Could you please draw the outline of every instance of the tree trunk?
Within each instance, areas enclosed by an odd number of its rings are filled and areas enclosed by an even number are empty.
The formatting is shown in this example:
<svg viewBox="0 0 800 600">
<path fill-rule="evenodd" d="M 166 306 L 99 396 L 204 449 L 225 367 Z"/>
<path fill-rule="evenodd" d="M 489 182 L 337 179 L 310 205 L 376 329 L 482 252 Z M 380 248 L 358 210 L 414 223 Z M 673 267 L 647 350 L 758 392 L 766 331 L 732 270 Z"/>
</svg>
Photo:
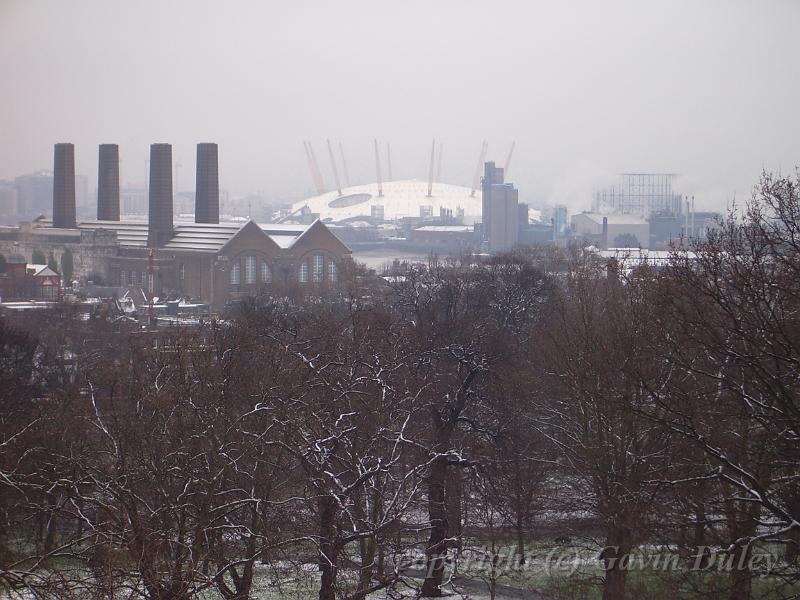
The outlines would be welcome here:
<svg viewBox="0 0 800 600">
<path fill-rule="evenodd" d="M 632 547 L 631 532 L 625 527 L 615 527 L 608 534 L 606 547 L 603 552 L 602 557 L 604 564 L 605 574 L 602 600 L 625 600 L 627 571 Z"/>
<path fill-rule="evenodd" d="M 790 541 L 787 545 L 785 551 L 785 560 L 790 565 L 796 563 L 800 554 L 800 527 L 795 527 L 789 532 L 788 537 Z M 788 503 L 789 512 L 795 521 L 800 521 L 800 492 L 795 492 Z"/>
<path fill-rule="evenodd" d="M 355 600 L 361 600 L 365 599 L 371 586 L 373 573 L 376 548 L 376 543 L 375 536 L 370 536 L 359 540 L 361 564 L 358 587 L 352 598 Z"/>
<path fill-rule="evenodd" d="M 522 517 L 518 515 L 515 528 L 516 530 L 517 545 L 516 552 L 518 559 L 518 564 L 523 566 L 526 562 L 525 551 L 525 529 Z"/>
<path fill-rule="evenodd" d="M 430 526 L 429 542 L 426 548 L 426 572 L 421 591 L 421 597 L 442 597 L 441 586 L 443 579 L 447 546 L 446 541 L 448 527 L 445 491 L 447 468 L 447 457 L 438 455 L 433 461 L 428 481 L 428 507 Z"/>
<path fill-rule="evenodd" d="M 323 496 L 319 499 L 320 549 L 319 563 L 321 574 L 321 585 L 319 595 L 319 600 L 335 600 L 336 592 L 337 565 L 335 536 L 336 532 L 335 521 L 335 500 L 329 496 Z"/>
<path fill-rule="evenodd" d="M 737 545 L 731 557 L 731 562 L 730 581 L 731 585 L 729 597 L 729 600 L 749 600 L 751 597 L 752 581 L 752 574 L 749 563 L 751 552 L 751 546 L 739 546 Z"/>
<path fill-rule="evenodd" d="M 381 536 L 376 540 L 377 548 L 377 557 L 376 570 L 378 578 L 382 580 L 385 576 L 385 539 Z"/>
<path fill-rule="evenodd" d="M 461 549 L 462 521 L 462 477 L 459 468 L 450 468 L 446 474 L 446 502 L 448 514 L 448 536 L 457 540 L 454 544 L 455 547 Z"/>
<path fill-rule="evenodd" d="M 785 549 L 785 559 L 788 564 L 793 564 L 797 561 L 800 554 L 800 528 L 795 528 L 790 531 L 788 536 L 790 540 Z"/>
</svg>

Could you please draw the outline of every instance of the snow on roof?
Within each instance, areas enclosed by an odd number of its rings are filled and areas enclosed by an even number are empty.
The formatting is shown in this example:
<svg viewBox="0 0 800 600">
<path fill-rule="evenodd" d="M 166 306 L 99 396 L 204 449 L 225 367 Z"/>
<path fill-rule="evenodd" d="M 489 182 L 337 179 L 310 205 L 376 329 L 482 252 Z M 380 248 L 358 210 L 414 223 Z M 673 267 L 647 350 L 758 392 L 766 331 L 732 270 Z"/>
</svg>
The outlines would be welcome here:
<svg viewBox="0 0 800 600">
<path fill-rule="evenodd" d="M 599 250 L 589 245 L 585 250 L 596 255 L 601 258 L 608 259 L 615 259 L 619 262 L 631 266 L 638 264 L 647 263 L 653 265 L 660 265 L 667 264 L 674 252 L 667 250 L 654 250 L 634 248 L 610 248 L 606 250 Z M 686 256 L 690 259 L 695 259 L 697 254 L 687 251 Z"/>
<path fill-rule="evenodd" d="M 318 222 L 307 224 L 259 224 L 248 219 L 244 222 L 225 222 L 217 224 L 209 224 L 180 221 L 175 221 L 173 228 L 173 236 L 163 247 L 168 250 L 204 252 L 216 254 L 232 239 L 251 222 L 258 227 L 282 249 L 288 249 Z M 94 230 L 105 229 L 116 232 L 120 246 L 147 248 L 148 222 L 140 220 L 127 220 L 125 221 L 84 221 L 77 224 L 78 230 Z M 43 220 L 39 230 L 45 233 L 52 231 L 51 220 Z"/>
<path fill-rule="evenodd" d="M 244 222 L 209 224 L 175 221 L 173 229 L 173 236 L 163 247 L 168 250 L 180 250 L 214 253 L 218 253 L 250 220 Z M 118 240 L 122 246 L 147 248 L 148 226 L 147 221 L 86 221 L 78 224 L 78 229 L 107 229 L 116 231 Z M 256 224 L 281 248 L 288 249 L 311 225 Z"/>
<path fill-rule="evenodd" d="M 474 230 L 473 226 L 463 225 L 430 225 L 416 228 L 416 231 L 439 232 L 448 232 L 452 233 L 457 232 L 473 232 Z"/>
<path fill-rule="evenodd" d="M 474 191 L 467 187 L 443 183 L 433 183 L 432 192 L 428 197 L 428 182 L 420 180 L 400 180 L 381 183 L 383 195 L 379 196 L 378 184 L 374 183 L 343 188 L 341 196 L 336 190 L 293 203 L 292 212 L 298 212 L 306 206 L 311 212 L 319 214 L 321 219 L 332 219 L 336 221 L 371 216 L 372 206 L 383 206 L 384 220 L 391 220 L 407 217 L 420 217 L 420 206 L 431 207 L 433 216 L 438 216 L 440 207 L 452 210 L 454 215 L 459 208 L 464 210 L 465 215 L 479 218 L 481 214 L 481 194 L 479 189 Z"/>
<path fill-rule="evenodd" d="M 58 273 L 53 270 L 46 264 L 27 264 L 26 271 L 30 274 L 34 276 L 48 277 L 49 276 L 58 276 Z"/>
</svg>

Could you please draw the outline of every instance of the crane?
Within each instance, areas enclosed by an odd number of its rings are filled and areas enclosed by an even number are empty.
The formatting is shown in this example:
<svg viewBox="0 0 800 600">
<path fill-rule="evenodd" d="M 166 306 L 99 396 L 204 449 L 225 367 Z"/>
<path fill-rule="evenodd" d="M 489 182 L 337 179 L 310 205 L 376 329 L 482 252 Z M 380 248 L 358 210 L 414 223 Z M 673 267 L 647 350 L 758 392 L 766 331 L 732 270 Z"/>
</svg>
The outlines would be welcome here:
<svg viewBox="0 0 800 600">
<path fill-rule="evenodd" d="M 338 195 L 342 197 L 342 187 L 340 181 L 337 167 L 330 141 L 329 139 L 326 141 L 329 155 L 332 167 L 333 173 Z"/>
<path fill-rule="evenodd" d="M 374 141 L 375 152 L 376 168 L 377 172 L 378 194 L 379 197 L 383 197 L 383 193 L 381 173 L 381 168 L 377 138 Z"/>
<path fill-rule="evenodd" d="M 435 145 L 435 139 L 432 141 L 431 152 L 429 169 L 428 188 L 426 197 L 432 197 L 432 193 L 434 174 Z"/>
<path fill-rule="evenodd" d="M 483 140 L 481 150 L 474 177 L 471 190 L 470 197 L 474 197 L 476 189 L 480 186 L 480 178 L 483 165 L 486 155 L 488 148 L 488 144 L 486 140 Z"/>
<path fill-rule="evenodd" d="M 504 166 L 504 180 L 508 181 L 508 172 L 510 167 L 511 161 L 514 151 L 516 142 L 513 141 L 506 159 Z"/>
<path fill-rule="evenodd" d="M 339 144 L 339 148 L 341 156 L 344 177 L 346 186 L 350 188 L 351 184 L 344 152 L 342 143 L 340 140 Z"/>
</svg>

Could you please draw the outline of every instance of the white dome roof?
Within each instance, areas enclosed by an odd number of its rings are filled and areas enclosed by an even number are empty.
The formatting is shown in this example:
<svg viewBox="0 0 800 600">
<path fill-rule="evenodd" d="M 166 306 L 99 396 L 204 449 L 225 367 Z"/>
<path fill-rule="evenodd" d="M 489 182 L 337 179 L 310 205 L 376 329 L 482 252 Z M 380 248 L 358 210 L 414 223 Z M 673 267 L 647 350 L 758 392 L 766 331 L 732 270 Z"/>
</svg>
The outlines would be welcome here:
<svg viewBox="0 0 800 600">
<path fill-rule="evenodd" d="M 354 218 L 361 216 L 370 217 L 372 206 L 384 206 L 384 220 L 392 220 L 405 217 L 420 217 L 420 206 L 431 206 L 431 216 L 438 217 L 441 206 L 452 211 L 454 217 L 461 208 L 465 215 L 465 222 L 469 223 L 480 220 L 481 212 L 481 193 L 478 188 L 472 197 L 470 188 L 442 183 L 434 183 L 431 196 L 427 196 L 429 182 L 416 180 L 401 180 L 382 183 L 383 196 L 378 196 L 378 183 L 346 187 L 340 196 L 336 190 L 295 203 L 291 206 L 293 211 L 300 211 L 305 205 L 312 213 L 319 213 L 321 220 L 330 219 L 337 221 Z"/>
</svg>

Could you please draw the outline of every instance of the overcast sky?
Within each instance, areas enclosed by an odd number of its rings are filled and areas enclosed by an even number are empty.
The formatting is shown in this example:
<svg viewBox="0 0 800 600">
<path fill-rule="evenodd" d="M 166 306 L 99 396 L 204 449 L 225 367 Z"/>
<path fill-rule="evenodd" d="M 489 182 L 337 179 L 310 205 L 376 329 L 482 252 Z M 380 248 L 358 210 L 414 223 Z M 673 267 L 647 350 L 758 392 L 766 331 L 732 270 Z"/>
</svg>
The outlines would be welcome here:
<svg viewBox="0 0 800 600">
<path fill-rule="evenodd" d="M 260 190 L 272 198 L 295 198 L 313 191 L 301 140 L 312 139 L 329 187 L 333 184 L 324 140 L 343 141 L 353 180 L 375 181 L 372 138 L 392 144 L 394 178 L 427 178 L 431 138 L 444 142 L 443 181 L 470 186 L 483 138 L 489 141 L 489 157 L 502 164 L 513 139 L 517 145 L 508 177 L 520 187 L 520 199 L 589 205 L 591 189 L 625 170 L 681 173 L 681 191 L 697 196 L 698 207 L 720 208 L 735 190 L 740 198 L 748 195 L 762 168 L 790 172 L 800 161 L 800 0 L 572 2 L 434 0 L 251 1 L 0 0 L 0 179 L 52 166 L 52 144 L 63 140 L 76 144 L 77 172 L 87 174 L 94 190 L 98 143 L 119 143 L 123 183 L 142 183 L 150 142 L 172 142 L 181 190 L 194 188 L 195 143 L 208 141 L 220 143 L 220 183 L 234 195 Z"/>
</svg>

